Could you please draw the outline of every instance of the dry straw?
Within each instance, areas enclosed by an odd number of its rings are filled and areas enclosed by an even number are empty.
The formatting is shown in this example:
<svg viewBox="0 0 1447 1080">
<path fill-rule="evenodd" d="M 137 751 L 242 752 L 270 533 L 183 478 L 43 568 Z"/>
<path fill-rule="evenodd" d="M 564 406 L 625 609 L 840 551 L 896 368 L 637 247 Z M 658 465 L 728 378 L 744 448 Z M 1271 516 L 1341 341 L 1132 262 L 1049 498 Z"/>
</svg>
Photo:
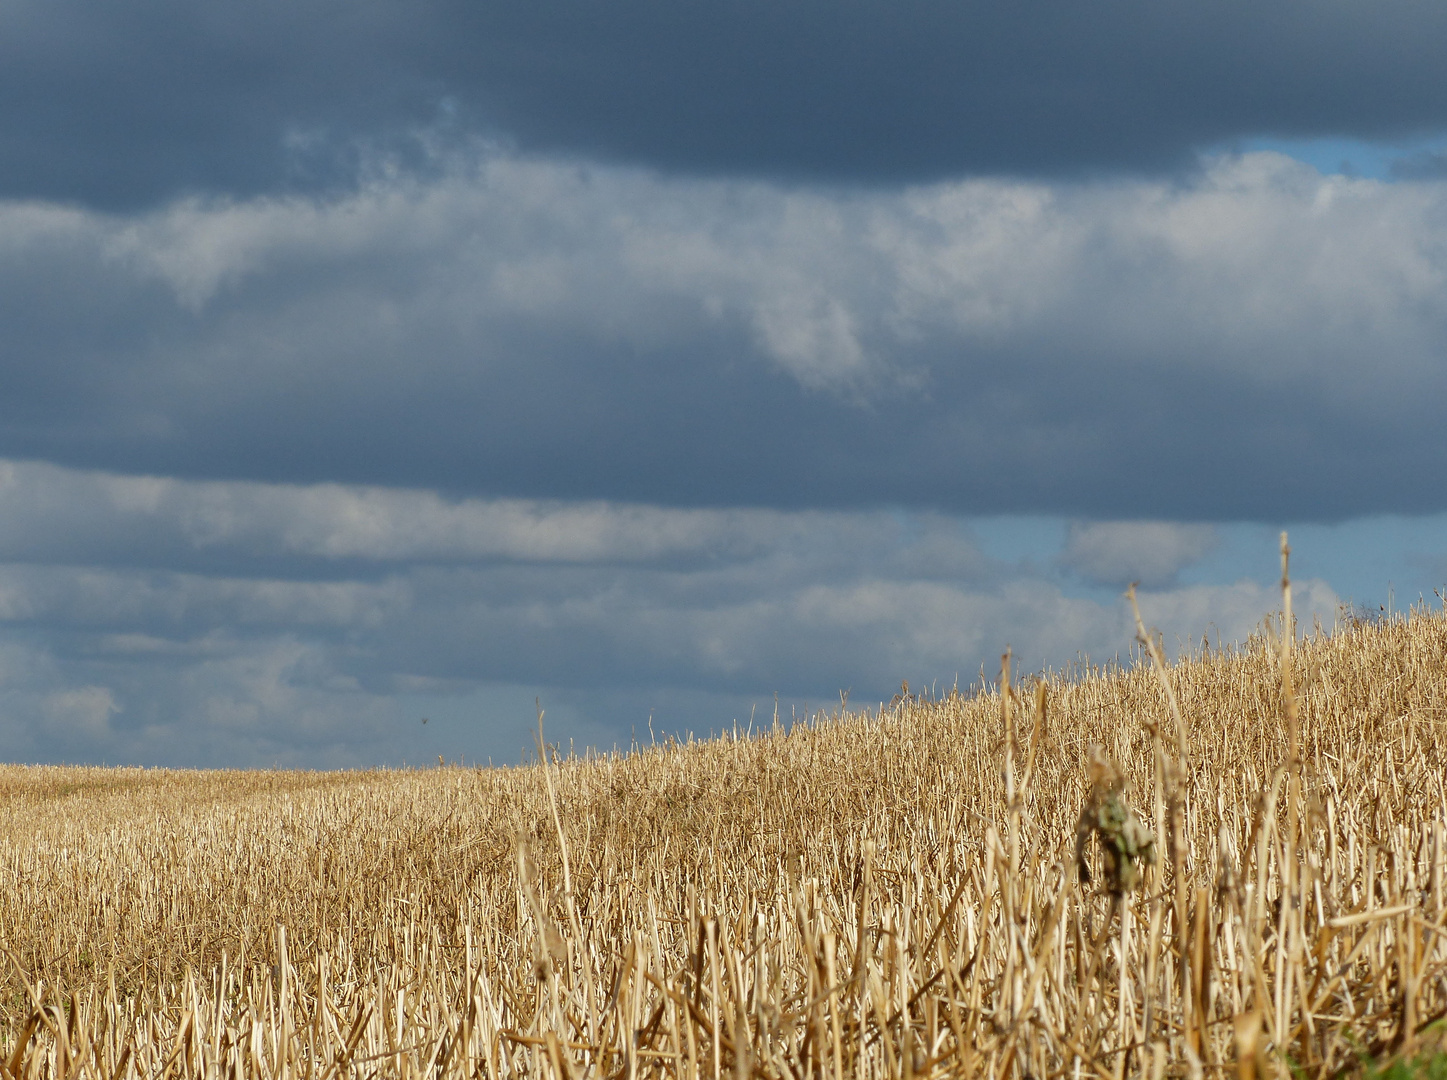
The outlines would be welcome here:
<svg viewBox="0 0 1447 1080">
<path fill-rule="evenodd" d="M 1296 640 L 1287 592 L 1284 617 L 1239 650 L 1194 650 L 1170 667 L 1143 626 L 1139 665 L 1065 672 L 1017 689 L 1009 677 L 975 696 L 903 697 L 876 712 L 831 715 L 811 724 L 582 758 L 545 754 L 533 767 L 333 774 L 203 773 L 20 767 L 0 768 L 0 943 L 5 951 L 0 1078 L 239 1077 L 783 1077 L 1329 1077 L 1430 1046 L 1447 1006 L 1443 865 L 1447 620 L 1424 611 Z"/>
</svg>

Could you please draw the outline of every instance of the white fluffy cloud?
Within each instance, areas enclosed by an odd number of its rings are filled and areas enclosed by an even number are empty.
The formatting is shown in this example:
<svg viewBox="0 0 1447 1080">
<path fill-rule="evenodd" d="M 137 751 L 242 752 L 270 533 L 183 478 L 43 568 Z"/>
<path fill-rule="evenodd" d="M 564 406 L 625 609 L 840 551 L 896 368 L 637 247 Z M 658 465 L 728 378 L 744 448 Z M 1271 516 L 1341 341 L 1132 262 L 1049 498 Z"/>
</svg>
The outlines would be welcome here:
<svg viewBox="0 0 1447 1080">
<path fill-rule="evenodd" d="M 436 286 L 444 269 L 425 264 L 440 253 L 463 301 L 630 326 L 629 307 L 678 298 L 707 311 L 738 311 L 759 328 L 776 360 L 791 371 L 812 372 L 824 339 L 831 339 L 837 378 L 848 378 L 859 362 L 856 323 L 907 339 L 945 321 L 972 335 L 997 336 L 1106 302 L 1089 321 L 1095 334 L 1124 343 L 1166 329 L 1217 339 L 1265 340 L 1287 331 L 1309 331 L 1317 341 L 1389 329 L 1437 330 L 1444 311 L 1444 239 L 1437 226 L 1446 202 L 1441 186 L 1326 177 L 1284 156 L 1264 152 L 1219 160 L 1193 184 L 1179 186 L 1143 181 L 1077 188 L 981 180 L 937 185 L 897 195 L 843 197 L 713 182 L 666 181 L 624 171 L 577 172 L 566 167 L 502 158 L 428 188 L 370 190 L 338 204 L 288 200 L 215 205 L 188 203 L 118 227 L 99 220 L 105 256 L 165 280 L 187 306 L 198 309 L 219 292 L 289 265 L 334 265 L 350 259 L 403 258 Z M 1157 303 L 1140 306 L 1140 292 L 1121 288 L 1120 273 L 1128 273 Z M 55 215 L 68 231 L 82 225 L 73 215 Z M 896 285 L 891 294 L 878 291 L 880 274 Z"/>
<path fill-rule="evenodd" d="M 1148 588 L 1172 584 L 1180 571 L 1197 562 L 1220 543 L 1217 530 L 1210 525 L 1157 522 L 1074 522 L 1070 527 L 1066 545 L 1059 559 L 1063 565 L 1100 584 L 1123 586 L 1133 581 Z"/>
<path fill-rule="evenodd" d="M 240 305 L 215 347 L 254 347 L 266 333 L 286 330 L 285 355 L 323 363 L 325 354 L 374 339 L 405 341 L 427 320 L 485 343 L 489 327 L 520 319 L 575 327 L 594 338 L 687 342 L 723 322 L 749 335 L 778 367 L 809 387 L 852 387 L 921 362 L 911 345 L 1024 343 L 1065 334 L 1081 352 L 1151 364 L 1152 352 L 1257 380 L 1309 374 L 1337 393 L 1383 397 L 1358 360 L 1372 346 L 1375 370 L 1409 381 L 1429 374 L 1447 315 L 1444 185 L 1327 177 L 1282 155 L 1262 152 L 1218 159 L 1190 184 L 1141 181 L 1056 186 L 1000 180 L 951 182 L 890 193 L 845 195 L 740 182 L 668 180 L 643 172 L 521 159 L 491 152 L 432 181 L 379 181 L 343 199 L 188 200 L 134 219 L 19 202 L 0 205 L 0 260 L 14 268 L 39 252 L 94 274 L 161 283 L 193 318 Z"/>
</svg>

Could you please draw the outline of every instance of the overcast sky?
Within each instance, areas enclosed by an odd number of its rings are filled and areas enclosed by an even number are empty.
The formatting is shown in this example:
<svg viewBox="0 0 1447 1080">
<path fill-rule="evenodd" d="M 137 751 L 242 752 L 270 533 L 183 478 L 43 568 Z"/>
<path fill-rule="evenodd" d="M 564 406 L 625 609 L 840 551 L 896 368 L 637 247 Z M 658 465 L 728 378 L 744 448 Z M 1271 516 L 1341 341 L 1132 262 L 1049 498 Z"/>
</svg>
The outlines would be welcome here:
<svg viewBox="0 0 1447 1080">
<path fill-rule="evenodd" d="M 1125 655 L 1133 633 L 1120 591 L 1138 580 L 1145 614 L 1172 645 L 1244 639 L 1277 604 L 1277 532 L 1292 530 L 1299 609 L 1330 627 L 1340 605 L 1405 608 L 1447 581 L 1447 7 L 1434 2 L 1070 0 L 792 0 L 285 0 L 236 5 L 205 0 L 13 0 L 0 9 L 0 758 L 25 761 L 322 767 L 520 758 L 541 698 L 552 739 L 605 747 L 662 732 L 706 732 L 840 703 L 878 703 L 900 687 L 971 685 L 1011 647 L 1025 671 Z"/>
</svg>

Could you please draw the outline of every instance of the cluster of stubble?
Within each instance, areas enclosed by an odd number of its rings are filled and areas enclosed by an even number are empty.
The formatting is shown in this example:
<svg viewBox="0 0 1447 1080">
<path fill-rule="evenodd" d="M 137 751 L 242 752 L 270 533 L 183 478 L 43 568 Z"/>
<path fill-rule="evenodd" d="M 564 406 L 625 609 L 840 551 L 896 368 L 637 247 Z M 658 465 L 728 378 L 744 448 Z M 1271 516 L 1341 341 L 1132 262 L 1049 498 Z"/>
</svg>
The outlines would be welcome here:
<svg viewBox="0 0 1447 1080">
<path fill-rule="evenodd" d="M 1150 666 L 1060 673 L 1021 693 L 1006 685 L 751 731 L 511 768 L 320 774 L 9 768 L 0 771 L 0 932 L 8 954 L 0 1064 L 12 1077 L 950 1076 L 1329 1075 L 1419 1048 L 1447 1007 L 1443 887 L 1447 621 L 1420 613 L 1303 642 L 1292 654 L 1264 636 L 1237 650 L 1194 653 L 1158 675 Z M 1281 689 L 1288 655 L 1297 753 L 1292 755 Z M 1168 685 L 1187 752 L 1181 766 Z"/>
</svg>

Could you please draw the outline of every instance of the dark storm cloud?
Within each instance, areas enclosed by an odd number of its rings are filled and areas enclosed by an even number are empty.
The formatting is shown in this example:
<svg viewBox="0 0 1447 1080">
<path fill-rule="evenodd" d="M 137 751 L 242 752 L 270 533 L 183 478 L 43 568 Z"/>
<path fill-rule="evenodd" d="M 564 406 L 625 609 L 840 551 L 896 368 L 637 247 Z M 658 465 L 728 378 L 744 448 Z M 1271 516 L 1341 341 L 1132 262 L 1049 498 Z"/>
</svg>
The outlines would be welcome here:
<svg viewBox="0 0 1447 1080">
<path fill-rule="evenodd" d="M 273 2 L 240 5 L 152 0 L 118 6 L 81 0 L 20 0 L 0 10 L 0 98 L 6 102 L 0 126 L 0 194 L 117 207 L 152 203 L 185 191 L 252 193 L 264 190 L 328 188 L 356 175 L 358 141 L 372 141 L 405 153 L 416 148 L 404 133 L 435 118 L 441 94 L 423 59 L 438 28 L 438 6 L 377 3 Z"/>
<path fill-rule="evenodd" d="M 89 0 L 19 0 L 0 13 L 0 196 L 45 198 L 113 207 L 153 204 L 183 192 L 317 191 L 351 186 L 366 155 L 384 153 L 391 168 L 426 170 L 434 147 L 477 135 L 539 150 L 706 173 L 875 181 L 918 180 L 965 173 L 1068 174 L 1177 167 L 1197 148 L 1248 135 L 1390 137 L 1447 126 L 1447 81 L 1439 50 L 1447 35 L 1447 9 L 1430 2 L 1292 4 L 1283 0 L 1208 5 L 1140 0 L 998 4 L 974 0 L 796 0 L 684 0 L 435 0 L 230 4 L 150 0 L 108 5 Z"/>
<path fill-rule="evenodd" d="M 1293 5 L 1285 2 L 1203 4 L 1126 0 L 1096 3 L 819 0 L 782 4 L 766 0 L 679 3 L 651 0 L 599 5 L 583 0 L 518 1 L 470 6 L 465 17 L 471 32 L 457 39 L 477 55 L 476 97 L 527 145 L 625 157 L 671 167 L 894 180 L 969 172 L 1050 173 L 1179 165 L 1195 147 L 1245 134 L 1382 136 L 1447 124 L 1447 83 L 1438 48 L 1447 31 L 1447 12 L 1431 3 Z"/>
</svg>

